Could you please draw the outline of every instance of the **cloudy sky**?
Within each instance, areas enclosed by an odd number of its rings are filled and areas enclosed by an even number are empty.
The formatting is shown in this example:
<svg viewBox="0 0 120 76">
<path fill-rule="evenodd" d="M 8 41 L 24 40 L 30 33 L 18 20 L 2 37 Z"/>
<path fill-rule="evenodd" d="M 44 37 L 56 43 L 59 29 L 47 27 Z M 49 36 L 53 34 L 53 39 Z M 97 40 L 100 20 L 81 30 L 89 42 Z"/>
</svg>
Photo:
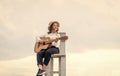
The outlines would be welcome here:
<svg viewBox="0 0 120 76">
<path fill-rule="evenodd" d="M 67 65 L 67 76 L 75 75 L 86 76 L 120 76 L 120 22 L 120 1 L 118 0 L 64 0 L 0 0 L 0 55 L 0 67 L 2 67 L 0 70 L 0 76 L 8 76 L 6 75 L 13 76 L 34 76 L 36 73 L 37 68 L 36 65 L 36 55 L 33 51 L 33 49 L 35 41 L 35 37 L 39 35 L 43 34 L 47 32 L 48 22 L 56 20 L 60 22 L 60 32 L 67 32 L 65 33 L 69 36 L 69 40 L 66 43 Z M 72 69 L 76 70 L 73 72 L 71 72 L 71 68 Z M 76 58 L 80 58 L 80 61 L 76 60 Z M 18 71 L 23 71 L 21 72 Z"/>
</svg>

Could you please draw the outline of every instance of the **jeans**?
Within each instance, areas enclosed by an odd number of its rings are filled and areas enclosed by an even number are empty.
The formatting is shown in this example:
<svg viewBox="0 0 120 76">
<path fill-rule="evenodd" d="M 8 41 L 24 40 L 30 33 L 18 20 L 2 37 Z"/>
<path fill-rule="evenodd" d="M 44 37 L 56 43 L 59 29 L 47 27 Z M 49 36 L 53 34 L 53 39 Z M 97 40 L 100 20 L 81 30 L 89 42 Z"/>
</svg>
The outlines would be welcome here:
<svg viewBox="0 0 120 76">
<path fill-rule="evenodd" d="M 39 52 L 37 54 L 37 65 L 41 64 L 40 65 L 46 64 L 45 65 L 47 66 L 50 60 L 52 54 L 58 54 L 59 52 L 59 48 L 57 48 L 54 46 L 53 46 L 48 49 L 43 49 Z"/>
</svg>

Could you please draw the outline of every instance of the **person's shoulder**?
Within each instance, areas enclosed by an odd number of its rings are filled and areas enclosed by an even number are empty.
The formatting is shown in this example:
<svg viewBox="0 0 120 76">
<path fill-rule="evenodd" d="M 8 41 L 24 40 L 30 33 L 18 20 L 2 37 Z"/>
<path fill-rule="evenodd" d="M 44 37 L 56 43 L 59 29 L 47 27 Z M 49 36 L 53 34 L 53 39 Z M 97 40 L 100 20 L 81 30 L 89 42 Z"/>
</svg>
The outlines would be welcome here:
<svg viewBox="0 0 120 76">
<path fill-rule="evenodd" d="M 39 34 L 41 35 L 36 35 L 36 38 L 40 39 L 38 38 L 43 37 L 46 35 L 44 34 Z"/>
<path fill-rule="evenodd" d="M 45 34 L 36 35 L 35 39 L 36 37 L 36 41 L 39 41 L 40 39 L 40 37 L 46 37 L 47 35 L 47 33 L 43 33 Z"/>
</svg>

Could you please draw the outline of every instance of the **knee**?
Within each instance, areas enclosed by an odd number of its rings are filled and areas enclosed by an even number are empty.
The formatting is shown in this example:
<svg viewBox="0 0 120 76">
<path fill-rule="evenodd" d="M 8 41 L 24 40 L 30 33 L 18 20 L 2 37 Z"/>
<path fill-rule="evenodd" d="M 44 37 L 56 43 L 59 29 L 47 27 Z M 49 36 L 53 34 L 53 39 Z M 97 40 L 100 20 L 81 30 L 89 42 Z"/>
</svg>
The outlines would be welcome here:
<svg viewBox="0 0 120 76">
<path fill-rule="evenodd" d="M 43 53 L 39 52 L 38 51 L 37 56 L 42 56 L 42 54 Z"/>
<path fill-rule="evenodd" d="M 51 57 L 51 52 L 50 51 L 46 51 L 46 55 L 50 55 Z"/>
</svg>

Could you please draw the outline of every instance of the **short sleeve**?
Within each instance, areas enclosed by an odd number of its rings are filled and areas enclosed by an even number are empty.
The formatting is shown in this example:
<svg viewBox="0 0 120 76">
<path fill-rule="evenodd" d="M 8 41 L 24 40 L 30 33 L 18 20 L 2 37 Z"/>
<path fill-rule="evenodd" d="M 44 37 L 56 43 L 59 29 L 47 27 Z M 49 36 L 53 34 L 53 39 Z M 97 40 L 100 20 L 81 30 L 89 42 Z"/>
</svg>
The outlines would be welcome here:
<svg viewBox="0 0 120 76">
<path fill-rule="evenodd" d="M 39 35 L 41 36 L 36 36 L 36 42 L 39 42 L 41 40 L 40 37 L 45 37 L 45 35 Z"/>
</svg>

